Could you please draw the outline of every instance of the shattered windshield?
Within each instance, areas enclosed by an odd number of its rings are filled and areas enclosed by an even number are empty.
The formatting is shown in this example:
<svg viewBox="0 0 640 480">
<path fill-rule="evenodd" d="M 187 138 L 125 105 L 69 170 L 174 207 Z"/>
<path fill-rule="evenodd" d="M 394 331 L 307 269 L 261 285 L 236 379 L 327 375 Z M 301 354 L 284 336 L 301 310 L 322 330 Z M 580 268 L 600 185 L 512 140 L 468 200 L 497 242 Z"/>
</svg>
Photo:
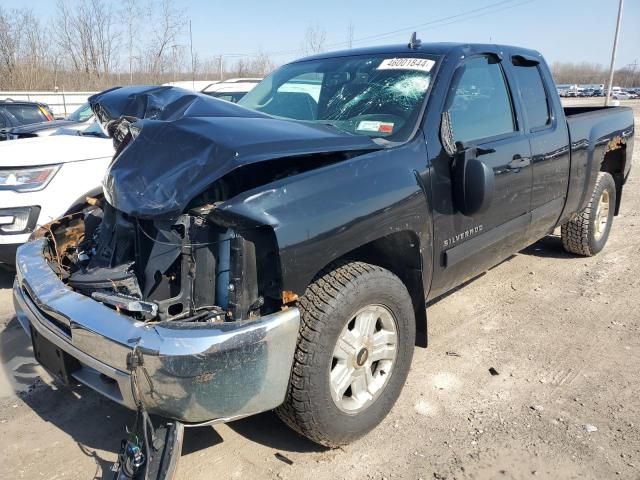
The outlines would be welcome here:
<svg viewBox="0 0 640 480">
<path fill-rule="evenodd" d="M 341 57 L 300 62 L 283 66 L 263 81 L 237 103 L 243 106 L 278 117 L 332 125 L 337 128 L 352 134 L 363 135 L 392 142 L 402 142 L 407 140 L 413 131 L 430 84 L 435 58 L 415 54 L 408 56 L 397 57 L 386 55 Z"/>
</svg>

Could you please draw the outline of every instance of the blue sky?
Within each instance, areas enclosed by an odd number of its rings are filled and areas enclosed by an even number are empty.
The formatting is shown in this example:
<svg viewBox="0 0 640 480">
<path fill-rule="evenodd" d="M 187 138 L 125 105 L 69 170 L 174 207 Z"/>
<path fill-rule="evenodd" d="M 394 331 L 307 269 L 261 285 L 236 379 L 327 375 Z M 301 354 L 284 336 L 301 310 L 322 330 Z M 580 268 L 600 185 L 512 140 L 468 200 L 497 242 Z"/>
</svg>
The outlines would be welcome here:
<svg viewBox="0 0 640 480">
<path fill-rule="evenodd" d="M 313 24 L 327 31 L 326 43 L 336 49 L 344 48 L 349 22 L 354 26 L 354 46 L 404 42 L 409 38 L 411 27 L 415 26 L 423 41 L 489 42 L 520 45 L 540 50 L 549 61 L 585 61 L 608 65 L 616 18 L 618 0 L 446 0 L 404 0 L 400 1 L 378 0 L 357 1 L 351 0 L 324 0 L 309 2 L 282 0 L 245 0 L 241 1 L 219 0 L 175 0 L 175 4 L 192 20 L 194 47 L 202 59 L 223 53 L 242 53 L 253 54 L 260 50 L 273 54 L 278 64 L 297 57 L 306 29 Z M 640 59 L 640 0 L 626 0 L 616 66 L 620 67 Z M 3 8 L 29 7 L 41 18 L 50 18 L 56 9 L 54 0 L 0 0 Z M 381 38 L 358 41 L 374 35 L 403 29 L 397 33 Z M 188 44 L 187 36 L 180 41 Z"/>
</svg>

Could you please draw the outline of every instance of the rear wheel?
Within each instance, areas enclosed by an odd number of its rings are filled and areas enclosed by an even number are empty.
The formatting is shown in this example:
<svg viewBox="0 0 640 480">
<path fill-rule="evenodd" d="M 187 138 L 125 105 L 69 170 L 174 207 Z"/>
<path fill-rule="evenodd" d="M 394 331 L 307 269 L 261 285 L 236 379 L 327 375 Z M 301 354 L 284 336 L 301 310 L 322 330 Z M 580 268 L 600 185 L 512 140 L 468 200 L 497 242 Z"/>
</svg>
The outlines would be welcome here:
<svg viewBox="0 0 640 480">
<path fill-rule="evenodd" d="M 299 302 L 302 324 L 286 401 L 277 411 L 284 422 L 316 443 L 333 447 L 345 444 L 362 436 L 379 424 L 393 406 L 405 382 L 411 362 L 415 339 L 415 320 L 411 299 L 403 283 L 394 274 L 380 267 L 360 262 L 352 262 L 332 266 L 323 272 L 309 287 Z"/>
<path fill-rule="evenodd" d="M 568 252 L 586 256 L 593 256 L 603 249 L 608 239 L 612 224 L 616 202 L 616 192 L 615 183 L 612 176 L 606 172 L 599 172 L 595 187 L 589 203 L 576 217 L 561 226 L 561 236 L 564 249 Z"/>
</svg>

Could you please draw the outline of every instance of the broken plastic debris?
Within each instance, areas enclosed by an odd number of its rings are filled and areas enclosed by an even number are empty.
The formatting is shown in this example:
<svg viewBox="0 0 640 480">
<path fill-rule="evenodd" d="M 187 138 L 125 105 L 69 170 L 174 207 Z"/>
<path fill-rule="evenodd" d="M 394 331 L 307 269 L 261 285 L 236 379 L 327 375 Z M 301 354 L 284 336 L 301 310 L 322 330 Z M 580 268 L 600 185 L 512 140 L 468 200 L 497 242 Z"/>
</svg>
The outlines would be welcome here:
<svg viewBox="0 0 640 480">
<path fill-rule="evenodd" d="M 289 465 L 293 465 L 294 462 L 290 459 L 284 455 L 278 452 L 277 451 L 274 455 L 277 459 Z"/>
</svg>

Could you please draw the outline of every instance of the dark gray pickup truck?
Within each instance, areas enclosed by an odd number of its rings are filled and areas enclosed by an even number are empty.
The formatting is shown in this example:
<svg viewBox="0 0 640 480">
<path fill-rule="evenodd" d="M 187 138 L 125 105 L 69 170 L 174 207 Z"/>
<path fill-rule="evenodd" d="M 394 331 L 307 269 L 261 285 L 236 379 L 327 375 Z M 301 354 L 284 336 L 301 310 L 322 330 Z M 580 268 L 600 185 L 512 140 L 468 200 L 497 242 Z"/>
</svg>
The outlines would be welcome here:
<svg viewBox="0 0 640 480">
<path fill-rule="evenodd" d="M 90 98 L 93 111 L 115 141 L 117 152 L 104 181 L 104 198 L 91 199 L 86 208 L 49 225 L 18 250 L 15 302 L 18 319 L 32 337 L 38 360 L 62 379 L 80 381 L 117 402 L 190 425 L 223 422 L 275 408 L 287 424 L 316 442 L 331 446 L 348 443 L 369 431 L 389 413 L 405 382 L 415 344 L 427 346 L 427 303 L 561 226 L 564 249 L 579 255 L 596 255 L 606 243 L 631 165 L 634 125 L 630 108 L 562 107 L 546 63 L 538 52 L 499 45 L 425 44 L 416 43 L 324 54 L 283 65 L 235 105 L 170 87 L 119 87 Z"/>
</svg>

